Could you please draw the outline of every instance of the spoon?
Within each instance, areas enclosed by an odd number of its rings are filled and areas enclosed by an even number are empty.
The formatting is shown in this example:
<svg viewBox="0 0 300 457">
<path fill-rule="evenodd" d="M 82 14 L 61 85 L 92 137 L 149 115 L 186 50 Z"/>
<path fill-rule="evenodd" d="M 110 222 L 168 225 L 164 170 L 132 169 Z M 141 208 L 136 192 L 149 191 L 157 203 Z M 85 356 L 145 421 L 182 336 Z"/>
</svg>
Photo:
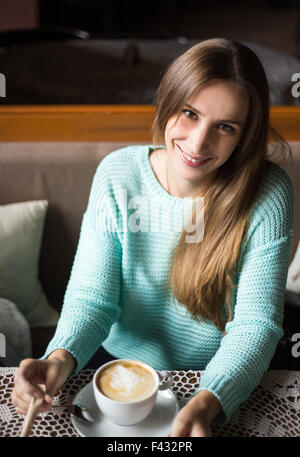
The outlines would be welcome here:
<svg viewBox="0 0 300 457">
<path fill-rule="evenodd" d="M 86 423 L 91 423 L 95 421 L 96 419 L 94 415 L 90 412 L 86 406 L 79 404 L 72 404 L 70 408 L 70 414 L 74 417 Z"/>
<path fill-rule="evenodd" d="M 23 425 L 23 427 L 20 436 L 22 437 L 26 437 L 30 435 L 32 427 L 34 422 L 40 406 L 43 402 L 43 398 L 39 398 L 39 399 L 32 397 L 31 400 Z M 38 383 L 38 387 L 45 393 L 46 389 L 46 386 Z"/>
</svg>

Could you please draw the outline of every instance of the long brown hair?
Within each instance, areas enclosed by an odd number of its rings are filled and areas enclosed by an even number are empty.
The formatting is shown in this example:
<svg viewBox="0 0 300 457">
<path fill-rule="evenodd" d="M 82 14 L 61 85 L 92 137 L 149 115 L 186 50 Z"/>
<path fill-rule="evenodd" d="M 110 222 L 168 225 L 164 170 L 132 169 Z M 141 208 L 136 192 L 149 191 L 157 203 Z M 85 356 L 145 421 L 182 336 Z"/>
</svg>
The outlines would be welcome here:
<svg viewBox="0 0 300 457">
<path fill-rule="evenodd" d="M 290 150 L 280 135 L 269 124 L 269 89 L 264 69 L 258 58 L 247 46 L 235 41 L 218 38 L 213 38 L 197 44 L 176 59 L 168 68 L 162 80 L 158 90 L 155 116 L 152 130 L 154 146 L 164 144 L 165 127 L 170 117 L 180 113 L 187 100 L 204 84 L 214 79 L 237 83 L 246 88 L 249 94 L 250 103 L 247 117 L 239 143 L 227 161 L 217 171 L 216 178 L 204 194 L 205 233 L 202 242 L 194 243 L 185 242 L 187 231 L 183 230 L 179 242 L 174 251 L 172 265 L 169 278 L 169 286 L 178 302 L 184 305 L 195 319 L 205 319 L 213 322 L 219 330 L 224 331 L 226 323 L 233 319 L 232 294 L 235 287 L 234 280 L 242 245 L 247 229 L 247 218 L 257 196 L 265 171 L 269 165 L 268 152 L 268 143 L 269 135 L 283 148 L 272 151 L 281 154 Z"/>
</svg>

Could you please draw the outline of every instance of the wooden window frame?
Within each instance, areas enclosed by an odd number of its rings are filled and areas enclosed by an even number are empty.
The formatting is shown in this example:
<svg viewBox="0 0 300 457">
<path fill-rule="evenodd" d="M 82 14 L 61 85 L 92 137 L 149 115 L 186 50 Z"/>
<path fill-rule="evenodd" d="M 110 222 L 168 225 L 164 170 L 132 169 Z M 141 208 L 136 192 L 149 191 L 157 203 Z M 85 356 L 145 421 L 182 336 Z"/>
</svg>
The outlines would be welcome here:
<svg viewBox="0 0 300 457">
<path fill-rule="evenodd" d="M 28 106 L 7 105 L 0 107 L 0 142 L 53 141 L 96 142 L 100 141 L 133 142 L 151 142 L 151 127 L 154 115 L 154 105 L 48 105 Z M 290 106 L 271 106 L 270 111 L 271 125 L 288 141 L 300 141 L 300 107 Z"/>
</svg>

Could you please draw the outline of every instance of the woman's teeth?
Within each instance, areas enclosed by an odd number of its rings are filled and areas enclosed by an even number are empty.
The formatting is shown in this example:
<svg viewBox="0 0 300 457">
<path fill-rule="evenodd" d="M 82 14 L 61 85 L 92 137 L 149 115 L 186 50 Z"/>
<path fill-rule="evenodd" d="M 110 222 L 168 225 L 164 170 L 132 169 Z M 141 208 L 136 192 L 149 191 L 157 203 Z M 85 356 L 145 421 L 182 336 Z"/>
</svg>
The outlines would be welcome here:
<svg viewBox="0 0 300 457">
<path fill-rule="evenodd" d="M 209 159 L 202 160 L 196 159 L 192 159 L 188 156 L 182 151 L 181 151 L 184 156 L 189 162 L 194 163 L 202 163 Z"/>
</svg>

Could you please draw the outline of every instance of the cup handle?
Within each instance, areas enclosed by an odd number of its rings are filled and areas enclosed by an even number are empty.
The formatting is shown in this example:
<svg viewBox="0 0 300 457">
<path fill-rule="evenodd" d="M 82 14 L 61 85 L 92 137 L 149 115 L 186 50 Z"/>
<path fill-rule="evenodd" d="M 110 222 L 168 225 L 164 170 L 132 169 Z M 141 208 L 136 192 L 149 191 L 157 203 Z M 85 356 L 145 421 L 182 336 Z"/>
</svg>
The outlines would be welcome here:
<svg viewBox="0 0 300 457">
<path fill-rule="evenodd" d="M 166 371 L 162 371 L 156 370 L 160 380 L 159 386 L 159 390 L 165 390 L 170 388 L 173 382 L 173 378 L 170 372 Z"/>
</svg>

